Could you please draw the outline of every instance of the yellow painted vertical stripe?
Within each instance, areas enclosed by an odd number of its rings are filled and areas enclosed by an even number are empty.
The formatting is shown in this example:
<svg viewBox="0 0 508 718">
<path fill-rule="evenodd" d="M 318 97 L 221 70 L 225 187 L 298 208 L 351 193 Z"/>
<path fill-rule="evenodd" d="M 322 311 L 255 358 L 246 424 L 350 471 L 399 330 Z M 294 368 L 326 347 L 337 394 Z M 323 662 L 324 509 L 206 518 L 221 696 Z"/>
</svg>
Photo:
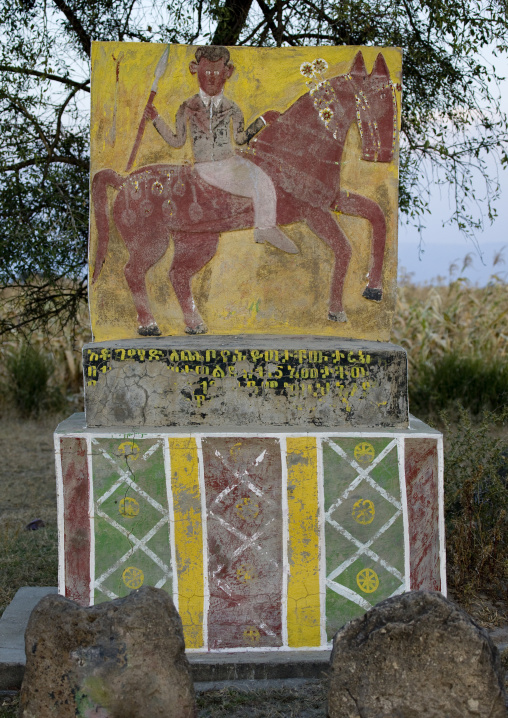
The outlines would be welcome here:
<svg viewBox="0 0 508 718">
<path fill-rule="evenodd" d="M 287 460 L 288 532 L 289 536 L 288 555 L 289 570 L 287 592 L 287 623 L 289 647 L 307 647 L 320 645 L 320 606 L 319 561 L 318 494 L 317 467 L 317 450 L 316 439 L 312 437 L 294 438 L 287 437 Z"/>
<path fill-rule="evenodd" d="M 174 527 L 178 582 L 178 606 L 183 625 L 186 648 L 200 648 L 204 647 L 203 630 L 204 591 L 203 556 L 203 535 L 200 491 L 198 473 L 198 456 L 196 442 L 193 438 L 174 439 L 168 438 L 171 463 L 171 480 L 174 509 Z"/>
</svg>

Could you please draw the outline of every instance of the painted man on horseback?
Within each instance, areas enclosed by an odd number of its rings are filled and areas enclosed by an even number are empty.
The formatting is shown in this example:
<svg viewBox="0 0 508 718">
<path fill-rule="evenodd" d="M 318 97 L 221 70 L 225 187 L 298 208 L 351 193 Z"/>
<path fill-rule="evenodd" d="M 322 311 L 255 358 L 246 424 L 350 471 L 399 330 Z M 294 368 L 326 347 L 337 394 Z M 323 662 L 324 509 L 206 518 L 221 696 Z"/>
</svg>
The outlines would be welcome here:
<svg viewBox="0 0 508 718">
<path fill-rule="evenodd" d="M 243 115 L 239 107 L 224 95 L 224 85 L 234 70 L 228 49 L 220 46 L 207 46 L 198 48 L 189 67 L 191 73 L 196 75 L 199 83 L 199 92 L 181 104 L 176 115 L 176 134 L 171 130 L 152 104 L 147 104 L 144 117 L 150 119 L 161 136 L 171 147 L 180 148 L 185 144 L 189 125 L 195 161 L 195 170 L 207 184 L 232 194 L 248 198 L 253 201 L 255 242 L 268 243 L 288 253 L 297 253 L 299 248 L 276 226 L 277 204 L 276 191 L 273 181 L 265 171 L 248 159 L 236 154 L 231 135 L 231 125 L 236 145 L 245 145 L 270 122 L 279 116 L 278 112 L 270 111 L 258 118 L 245 129 Z"/>
</svg>

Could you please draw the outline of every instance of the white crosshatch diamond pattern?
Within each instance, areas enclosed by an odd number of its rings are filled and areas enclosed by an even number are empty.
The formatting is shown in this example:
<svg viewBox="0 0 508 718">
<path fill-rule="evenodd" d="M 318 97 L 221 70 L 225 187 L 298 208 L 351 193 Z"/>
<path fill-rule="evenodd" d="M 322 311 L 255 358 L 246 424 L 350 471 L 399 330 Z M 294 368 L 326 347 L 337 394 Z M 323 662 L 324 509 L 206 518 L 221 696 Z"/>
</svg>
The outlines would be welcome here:
<svg viewBox="0 0 508 718">
<path fill-rule="evenodd" d="M 167 524 L 169 532 L 169 511 L 135 483 L 129 475 L 99 443 L 96 439 L 92 439 L 92 443 L 106 460 L 113 466 L 119 477 L 110 488 L 94 501 L 94 513 L 106 521 L 128 539 L 132 547 L 94 581 L 93 589 L 98 589 L 111 599 L 115 599 L 119 597 L 104 585 L 107 578 L 125 564 L 136 551 L 141 550 L 162 570 L 163 576 L 154 586 L 161 589 L 172 577 L 172 569 L 146 545 L 163 526 Z M 139 539 L 112 518 L 99 507 L 123 485 L 127 486 L 145 500 L 161 514 L 161 519 L 143 537 Z M 162 441 L 157 441 L 141 457 L 142 461 L 148 459 L 157 449 L 162 447 Z"/>
<path fill-rule="evenodd" d="M 362 467 L 341 448 L 330 439 L 325 439 L 328 446 L 338 455 L 350 464 L 357 474 L 355 478 L 343 492 L 325 512 L 325 521 L 336 530 L 356 547 L 356 551 L 326 576 L 326 586 L 340 595 L 367 610 L 373 606 L 365 598 L 349 588 L 339 583 L 335 580 L 362 555 L 367 556 L 376 562 L 402 583 L 391 595 L 392 596 L 405 592 L 405 580 L 403 574 L 372 550 L 372 546 L 392 525 L 402 513 L 402 506 L 400 501 L 391 495 L 372 478 L 371 472 L 389 453 L 397 447 L 397 440 L 392 440 L 367 467 Z M 334 512 L 362 482 L 366 481 L 370 486 L 395 507 L 396 511 L 378 530 L 368 541 L 362 542 L 357 539 L 338 522 L 331 517 Z"/>
</svg>

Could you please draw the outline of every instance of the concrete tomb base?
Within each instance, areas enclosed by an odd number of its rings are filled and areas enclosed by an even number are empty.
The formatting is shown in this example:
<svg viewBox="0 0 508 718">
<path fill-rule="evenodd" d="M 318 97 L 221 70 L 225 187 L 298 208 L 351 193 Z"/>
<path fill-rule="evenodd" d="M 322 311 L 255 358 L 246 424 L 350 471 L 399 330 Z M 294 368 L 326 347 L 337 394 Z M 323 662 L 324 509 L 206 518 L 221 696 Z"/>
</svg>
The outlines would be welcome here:
<svg viewBox="0 0 508 718">
<path fill-rule="evenodd" d="M 59 592 L 86 606 L 121 597 L 145 584 L 163 588 L 171 595 L 182 620 L 187 651 L 291 651 L 330 648 L 335 631 L 382 600 L 409 590 L 428 589 L 446 593 L 442 488 L 442 435 L 411 416 L 409 428 L 372 429 L 347 427 L 335 429 L 224 426 L 219 429 L 142 427 L 128 431 L 125 426 L 86 427 L 84 414 L 76 414 L 59 426 L 54 437 L 57 457 L 59 523 Z"/>
</svg>

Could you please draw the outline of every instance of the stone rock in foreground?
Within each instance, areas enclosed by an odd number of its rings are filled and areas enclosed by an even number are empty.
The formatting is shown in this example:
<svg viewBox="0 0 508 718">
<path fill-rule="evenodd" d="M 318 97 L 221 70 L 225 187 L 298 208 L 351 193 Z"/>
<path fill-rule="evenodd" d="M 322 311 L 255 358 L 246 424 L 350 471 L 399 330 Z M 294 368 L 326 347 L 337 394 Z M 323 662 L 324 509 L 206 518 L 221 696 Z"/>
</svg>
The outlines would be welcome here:
<svg viewBox="0 0 508 718">
<path fill-rule="evenodd" d="M 476 624 L 458 607 L 437 593 L 418 591 L 388 599 L 380 603 L 360 618 L 349 623 L 335 635 L 332 652 L 328 712 L 330 718 L 506 718 L 502 672 L 498 653 L 487 633 Z"/>
<path fill-rule="evenodd" d="M 20 698 L 20 718 L 142 718 L 193 718 L 195 711 L 194 689 L 185 650 L 181 620 L 168 594 L 160 589 L 144 587 L 123 598 L 84 609 L 63 596 L 53 595 L 43 598 L 32 612 L 25 635 L 27 662 Z"/>
</svg>

